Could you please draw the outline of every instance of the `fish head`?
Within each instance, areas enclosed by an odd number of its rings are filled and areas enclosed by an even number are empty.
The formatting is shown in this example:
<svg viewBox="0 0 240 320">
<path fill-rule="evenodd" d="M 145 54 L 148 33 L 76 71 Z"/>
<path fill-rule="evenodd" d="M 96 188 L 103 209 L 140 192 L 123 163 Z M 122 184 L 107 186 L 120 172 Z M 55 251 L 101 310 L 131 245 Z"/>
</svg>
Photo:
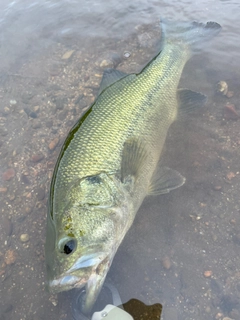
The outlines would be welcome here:
<svg viewBox="0 0 240 320">
<path fill-rule="evenodd" d="M 100 291 L 117 249 L 123 238 L 126 232 L 128 206 L 126 201 L 123 201 L 121 206 L 119 206 L 119 201 L 115 202 L 115 197 L 106 199 L 103 192 L 98 192 L 102 199 L 96 200 L 97 196 L 95 192 L 95 203 L 91 203 L 88 193 L 85 193 L 86 197 L 88 203 L 84 202 L 81 194 L 81 202 L 75 190 L 71 197 L 70 204 L 65 200 L 64 214 L 53 213 L 49 212 L 47 226 L 47 236 L 45 248 L 48 282 L 49 291 L 55 293 L 85 286 L 86 290 L 85 302 L 83 308 L 83 312 L 89 312 L 95 302 Z"/>
</svg>

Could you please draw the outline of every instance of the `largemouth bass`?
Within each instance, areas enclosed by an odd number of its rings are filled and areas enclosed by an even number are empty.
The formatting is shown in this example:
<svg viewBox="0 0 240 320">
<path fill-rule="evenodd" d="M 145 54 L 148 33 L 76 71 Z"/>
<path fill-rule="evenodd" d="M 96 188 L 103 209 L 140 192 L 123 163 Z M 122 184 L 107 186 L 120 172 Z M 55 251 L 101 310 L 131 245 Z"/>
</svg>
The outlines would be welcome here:
<svg viewBox="0 0 240 320">
<path fill-rule="evenodd" d="M 201 38 L 206 39 L 218 33 L 221 27 L 216 22 L 184 24 L 177 25 L 169 22 L 165 25 L 167 35 L 163 37 L 162 51 L 138 74 L 125 74 L 116 70 L 105 70 L 98 97 L 88 111 L 83 115 L 70 132 L 65 141 L 56 164 L 50 189 L 49 208 L 47 223 L 46 257 L 49 291 L 57 292 L 86 286 L 86 298 L 83 308 L 85 313 L 90 311 L 100 291 L 115 254 L 125 235 L 129 229 L 141 204 L 147 195 L 164 194 L 184 184 L 185 179 L 176 171 L 160 165 L 160 157 L 169 127 L 177 117 L 177 113 L 205 103 L 205 96 L 187 89 L 177 89 L 184 66 L 194 50 L 198 49 Z"/>
</svg>

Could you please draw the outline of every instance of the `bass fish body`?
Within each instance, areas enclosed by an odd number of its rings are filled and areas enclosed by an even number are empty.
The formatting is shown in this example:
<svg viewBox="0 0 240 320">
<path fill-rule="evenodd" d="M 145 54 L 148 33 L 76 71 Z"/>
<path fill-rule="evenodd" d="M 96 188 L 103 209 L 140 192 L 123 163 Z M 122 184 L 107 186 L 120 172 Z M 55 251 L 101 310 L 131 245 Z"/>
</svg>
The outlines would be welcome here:
<svg viewBox="0 0 240 320">
<path fill-rule="evenodd" d="M 194 105 L 202 105 L 205 101 L 205 95 L 184 89 L 178 89 L 178 84 L 185 64 L 190 57 L 192 50 L 196 49 L 201 38 L 208 38 L 220 31 L 220 25 L 210 21 L 206 25 L 197 23 L 190 24 L 186 23 L 176 26 L 168 22 L 166 38 L 163 42 L 162 51 L 138 74 L 128 75 L 116 70 L 106 70 L 103 76 L 99 95 L 91 107 L 76 124 L 70 132 L 63 146 L 54 171 L 51 185 L 47 226 L 46 257 L 49 288 L 53 293 L 86 286 L 86 298 L 83 308 L 85 313 L 90 311 L 100 291 L 115 254 L 125 235 L 132 224 L 136 214 L 146 195 L 154 195 L 166 193 L 182 185 L 186 181 L 179 173 L 166 167 L 161 167 L 159 160 L 168 130 L 180 110 L 189 109 Z"/>
</svg>

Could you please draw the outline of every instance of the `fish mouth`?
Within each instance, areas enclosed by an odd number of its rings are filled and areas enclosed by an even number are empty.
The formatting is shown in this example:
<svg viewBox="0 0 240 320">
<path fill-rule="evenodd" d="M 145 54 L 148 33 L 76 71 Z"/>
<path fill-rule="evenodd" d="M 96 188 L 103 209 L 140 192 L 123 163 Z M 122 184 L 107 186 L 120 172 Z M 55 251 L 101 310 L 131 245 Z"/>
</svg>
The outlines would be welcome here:
<svg viewBox="0 0 240 320">
<path fill-rule="evenodd" d="M 60 277 L 60 278 L 49 281 L 49 289 L 51 293 L 57 293 L 62 291 L 66 291 L 75 288 L 82 288 L 86 283 L 87 282 L 86 279 L 77 277 L 77 276 L 72 275 L 68 275 L 66 276 Z"/>
<path fill-rule="evenodd" d="M 81 289 L 85 284 L 91 283 L 93 287 L 94 285 L 91 279 L 95 279 L 96 277 L 97 270 L 100 265 L 106 261 L 106 253 L 100 252 L 96 253 L 93 253 L 81 256 L 72 266 L 72 267 L 65 272 L 57 278 L 49 280 L 48 285 L 50 293 L 58 293 L 64 291 L 70 290 L 76 288 Z"/>
</svg>

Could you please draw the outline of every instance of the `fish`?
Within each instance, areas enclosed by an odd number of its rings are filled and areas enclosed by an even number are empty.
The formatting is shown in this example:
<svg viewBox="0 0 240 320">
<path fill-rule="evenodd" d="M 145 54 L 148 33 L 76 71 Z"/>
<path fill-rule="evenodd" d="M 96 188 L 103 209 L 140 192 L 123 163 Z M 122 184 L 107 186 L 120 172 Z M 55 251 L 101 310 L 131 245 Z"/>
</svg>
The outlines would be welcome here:
<svg viewBox="0 0 240 320">
<path fill-rule="evenodd" d="M 210 39 L 222 29 L 217 22 L 198 23 L 161 21 L 161 49 L 156 55 L 138 74 L 127 74 L 115 69 L 108 69 L 104 71 L 97 98 L 85 114 L 80 117 L 67 136 L 59 155 L 53 174 L 49 194 L 45 251 L 47 274 L 47 285 L 50 292 L 55 293 L 76 288 L 85 288 L 86 294 L 81 308 L 86 315 L 92 310 L 117 250 L 133 222 L 137 212 L 146 196 L 165 194 L 183 185 L 186 179 L 178 172 L 162 165 L 161 156 L 168 130 L 178 116 L 206 103 L 206 95 L 190 90 L 178 88 L 183 68 L 194 52 L 201 50 L 201 42 Z"/>
</svg>

